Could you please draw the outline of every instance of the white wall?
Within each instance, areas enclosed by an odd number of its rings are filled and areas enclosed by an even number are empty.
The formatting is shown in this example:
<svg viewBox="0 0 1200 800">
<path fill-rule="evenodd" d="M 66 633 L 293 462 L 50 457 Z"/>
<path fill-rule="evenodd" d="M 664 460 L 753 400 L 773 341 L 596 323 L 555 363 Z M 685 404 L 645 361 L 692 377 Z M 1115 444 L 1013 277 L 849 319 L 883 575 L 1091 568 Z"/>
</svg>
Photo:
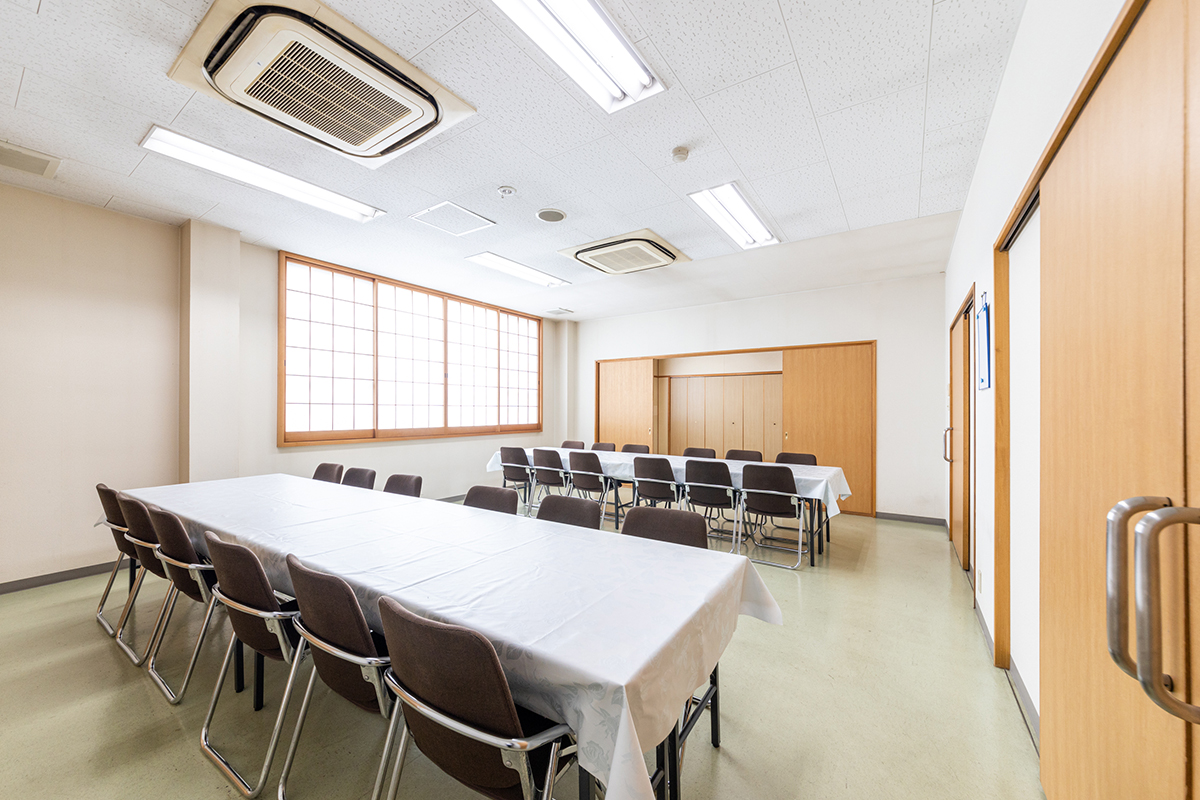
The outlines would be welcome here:
<svg viewBox="0 0 1200 800">
<path fill-rule="evenodd" d="M 101 511 L 94 484 L 125 488 L 176 482 L 178 471 L 179 229 L 169 226 L 0 184 L 0 424 L 0 505 L 5 515 L 0 530 L 0 583 L 111 561 L 117 553 L 108 529 L 92 527 Z"/>
<path fill-rule="evenodd" d="M 877 511 L 945 519 L 947 489 L 942 470 L 941 436 L 944 416 L 944 335 L 939 321 L 943 295 L 943 275 L 930 275 L 584 322 L 578 323 L 578 356 L 575 385 L 576 412 L 569 430 L 570 438 L 592 441 L 594 433 L 594 361 L 603 359 L 877 339 Z"/>
<path fill-rule="evenodd" d="M 1123 4 L 1123 0 L 1028 0 L 1009 58 L 946 271 L 943 313 L 943 354 L 947 354 L 949 323 L 974 282 L 977 299 L 984 292 L 993 297 L 993 246 L 1015 202 Z M 978 392 L 976 426 L 976 489 L 977 603 L 990 631 L 995 629 L 992 575 L 994 544 L 994 408 L 993 391 Z M 1012 375 L 1028 367 L 1028 361 L 1011 360 Z M 949 364 L 945 355 L 942 385 L 948 380 Z M 1025 467 L 1014 460 L 1011 468 L 1015 475 Z M 1012 617 L 1013 634 L 1022 621 Z M 1022 676 L 1027 678 L 1028 666 L 1020 664 Z M 943 481 L 949 480 L 943 468 Z"/>
</svg>

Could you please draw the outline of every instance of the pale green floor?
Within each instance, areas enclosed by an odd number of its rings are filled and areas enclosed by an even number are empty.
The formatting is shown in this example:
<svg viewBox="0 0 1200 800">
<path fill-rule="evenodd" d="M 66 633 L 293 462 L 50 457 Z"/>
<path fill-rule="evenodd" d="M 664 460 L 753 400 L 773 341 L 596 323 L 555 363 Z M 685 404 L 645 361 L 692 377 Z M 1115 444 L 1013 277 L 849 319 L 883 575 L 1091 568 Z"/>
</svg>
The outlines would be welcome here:
<svg viewBox="0 0 1200 800">
<path fill-rule="evenodd" d="M 745 617 L 721 661 L 723 746 L 716 750 L 707 743 L 707 718 L 697 727 L 685 754 L 683 794 L 686 800 L 776 798 L 1040 799 L 1037 756 L 1003 672 L 991 667 L 966 580 L 954 561 L 943 531 L 934 527 L 845 516 L 834 519 L 832 547 L 818 566 L 794 572 L 758 567 L 784 612 L 782 629 Z M 227 638 L 225 622 L 207 646 L 192 687 L 181 706 L 169 706 L 142 669 L 135 668 L 96 624 L 92 614 L 105 578 L 97 576 L 0 596 L 0 798 L 164 798 L 175 800 L 239 797 L 198 749 L 199 730 Z M 325 691 L 317 692 L 288 794 L 294 798 L 367 798 L 386 724 Z M 256 714 L 250 710 L 250 693 L 225 695 L 213 728 L 237 764 L 258 763 L 286 675 L 281 665 L 268 663 L 266 709 Z M 405 769 L 401 798 L 475 798 L 417 754 Z M 198 623 L 201 608 L 183 598 L 160 665 L 177 682 Z M 146 635 L 163 582 L 148 577 L 134 636 Z M 555 794 L 561 800 L 576 798 L 573 771 Z M 283 746 L 263 797 L 274 797 Z M 125 596 L 114 588 L 113 618 Z"/>
</svg>

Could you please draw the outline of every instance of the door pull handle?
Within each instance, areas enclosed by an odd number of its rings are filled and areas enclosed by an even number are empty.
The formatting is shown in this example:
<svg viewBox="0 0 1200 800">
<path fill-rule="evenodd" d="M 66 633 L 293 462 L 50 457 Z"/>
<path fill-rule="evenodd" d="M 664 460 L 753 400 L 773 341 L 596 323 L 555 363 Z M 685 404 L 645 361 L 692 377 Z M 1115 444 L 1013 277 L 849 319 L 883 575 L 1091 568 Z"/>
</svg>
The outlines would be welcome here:
<svg viewBox="0 0 1200 800">
<path fill-rule="evenodd" d="M 1128 650 L 1128 626 L 1127 543 L 1129 521 L 1136 514 L 1171 506 L 1170 498 L 1141 496 L 1125 499 L 1118 503 L 1108 512 L 1106 524 L 1106 606 L 1108 649 L 1115 663 L 1129 676 L 1138 678 L 1138 669 Z"/>
<path fill-rule="evenodd" d="M 943 459 L 948 463 L 953 463 L 953 459 L 950 457 L 949 450 L 949 444 L 948 439 L 950 432 L 954 430 L 953 427 L 948 427 L 944 429 L 943 438 Z"/>
</svg>

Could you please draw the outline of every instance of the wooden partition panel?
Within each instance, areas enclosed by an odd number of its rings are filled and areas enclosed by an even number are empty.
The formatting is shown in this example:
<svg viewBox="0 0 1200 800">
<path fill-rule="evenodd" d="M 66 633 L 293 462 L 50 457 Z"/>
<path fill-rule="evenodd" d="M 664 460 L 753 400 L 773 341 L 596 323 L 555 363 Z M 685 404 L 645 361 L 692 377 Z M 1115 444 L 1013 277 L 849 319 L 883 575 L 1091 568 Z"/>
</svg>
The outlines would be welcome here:
<svg viewBox="0 0 1200 800">
<path fill-rule="evenodd" d="M 653 359 L 634 359 L 632 360 L 599 362 L 599 389 L 598 440 L 615 443 L 618 449 L 627 444 L 645 444 L 652 448 L 656 445 L 653 432 L 655 425 Z"/>
<path fill-rule="evenodd" d="M 688 386 L 686 378 L 665 378 L 669 385 L 669 394 L 670 398 L 668 428 L 669 454 L 676 455 L 681 455 L 687 446 L 688 434 Z"/>
<path fill-rule="evenodd" d="M 744 410 L 743 401 L 743 390 L 745 378 L 739 375 L 725 376 L 722 380 L 723 388 L 724 424 L 723 429 L 724 449 L 743 449 L 744 428 L 743 419 Z"/>
<path fill-rule="evenodd" d="M 744 449 L 764 451 L 764 420 L 765 416 L 764 383 L 765 375 L 747 375 L 742 378 L 742 440 L 740 446 Z"/>
<path fill-rule="evenodd" d="M 720 376 L 704 377 L 705 434 L 703 446 L 716 450 L 718 457 L 722 457 L 724 453 L 724 397 L 723 384 L 724 378 Z"/>
<path fill-rule="evenodd" d="M 875 512 L 875 343 L 869 342 L 784 349 L 782 382 L 784 451 L 816 454 L 818 463 L 840 466 L 844 471 L 853 496 L 840 504 L 841 511 L 871 515 Z"/>
<path fill-rule="evenodd" d="M 687 409 L 687 428 L 686 447 L 705 447 L 705 379 L 701 377 L 683 378 L 687 383 L 688 400 Z"/>
<path fill-rule="evenodd" d="M 661 378 L 655 377 L 654 382 L 655 428 L 654 432 L 656 443 L 652 448 L 652 452 L 660 454 L 666 454 L 670 452 L 669 432 L 670 405 L 671 401 L 670 392 L 670 378 Z"/>
<path fill-rule="evenodd" d="M 763 446 L 762 450 L 765 461 L 774 461 L 778 454 L 783 451 L 783 374 L 764 375 L 764 395 Z"/>
</svg>

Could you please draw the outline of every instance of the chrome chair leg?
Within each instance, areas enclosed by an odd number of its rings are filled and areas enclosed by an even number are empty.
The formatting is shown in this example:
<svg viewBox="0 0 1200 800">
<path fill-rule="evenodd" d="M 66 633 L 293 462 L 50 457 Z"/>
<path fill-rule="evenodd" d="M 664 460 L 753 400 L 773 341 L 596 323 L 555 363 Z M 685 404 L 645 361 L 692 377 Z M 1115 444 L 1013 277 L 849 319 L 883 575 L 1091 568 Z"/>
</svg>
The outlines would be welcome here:
<svg viewBox="0 0 1200 800">
<path fill-rule="evenodd" d="M 190 682 L 216 606 L 216 598 L 211 596 L 206 607 L 201 629 L 194 647 L 188 667 L 178 692 L 173 691 L 159 671 L 156 663 L 158 654 L 170 620 L 170 611 L 150 652 L 148 663 L 148 671 L 152 679 L 171 705 L 175 705 L 181 702 Z"/>
<path fill-rule="evenodd" d="M 168 611 L 168 607 L 172 605 L 178 592 L 173 583 L 168 589 L 155 622 L 145 649 L 140 655 L 128 644 L 124 640 L 123 636 L 135 598 L 140 590 L 146 574 L 146 568 L 141 567 L 134 589 L 130 596 L 117 627 L 115 638 L 117 644 L 135 666 L 141 666 L 147 659 Z"/>
<path fill-rule="evenodd" d="M 393 708 L 393 718 L 389 727 L 389 738 L 394 738 L 395 729 L 399 725 L 403 727 L 399 744 L 396 749 L 395 764 L 393 768 L 387 795 L 387 800 L 396 800 L 399 782 L 406 758 L 409 744 L 411 740 L 409 730 L 405 722 L 401 702 L 397 701 Z M 381 774 L 390 754 L 385 751 L 380 769 Z"/>
<path fill-rule="evenodd" d="M 103 616 L 103 611 L 113 585 L 125 557 L 125 553 L 118 551 L 118 558 L 115 563 L 99 602 L 96 613 L 96 618 L 109 637 L 115 637 L 115 630 Z"/>
<path fill-rule="evenodd" d="M 216 684 L 210 705 L 201 732 L 201 749 L 245 798 L 256 798 L 264 787 L 277 747 L 289 705 L 291 695 L 302 660 L 298 652 L 293 654 L 289 677 L 282 696 L 278 716 L 268 746 L 262 768 L 256 784 L 252 787 L 212 745 L 209 739 L 209 732 L 223 685 L 228 673 L 238 639 L 234 634 L 227 650 Z"/>
</svg>

